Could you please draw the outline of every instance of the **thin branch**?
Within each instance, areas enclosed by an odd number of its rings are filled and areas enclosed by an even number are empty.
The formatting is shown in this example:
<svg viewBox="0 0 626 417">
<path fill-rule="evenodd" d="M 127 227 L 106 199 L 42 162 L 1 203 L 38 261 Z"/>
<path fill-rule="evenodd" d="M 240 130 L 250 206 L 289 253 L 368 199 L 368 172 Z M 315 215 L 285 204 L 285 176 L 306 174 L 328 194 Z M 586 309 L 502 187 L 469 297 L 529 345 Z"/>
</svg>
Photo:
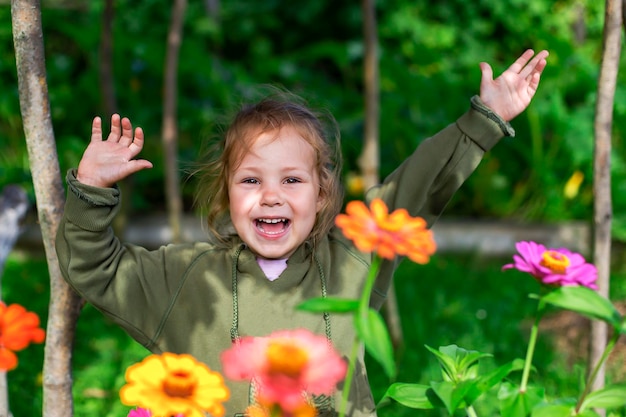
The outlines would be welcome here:
<svg viewBox="0 0 626 417">
<path fill-rule="evenodd" d="M 38 215 L 50 278 L 50 300 L 43 368 L 43 414 L 47 417 L 71 417 L 73 413 L 71 359 L 75 327 L 80 307 L 79 298 L 62 278 L 55 249 L 55 237 L 59 224 L 64 205 L 64 194 L 51 119 L 46 76 L 40 2 L 36 0 L 13 0 L 11 4 L 13 35 L 18 81 L 20 107 L 36 199 Z"/>
</svg>

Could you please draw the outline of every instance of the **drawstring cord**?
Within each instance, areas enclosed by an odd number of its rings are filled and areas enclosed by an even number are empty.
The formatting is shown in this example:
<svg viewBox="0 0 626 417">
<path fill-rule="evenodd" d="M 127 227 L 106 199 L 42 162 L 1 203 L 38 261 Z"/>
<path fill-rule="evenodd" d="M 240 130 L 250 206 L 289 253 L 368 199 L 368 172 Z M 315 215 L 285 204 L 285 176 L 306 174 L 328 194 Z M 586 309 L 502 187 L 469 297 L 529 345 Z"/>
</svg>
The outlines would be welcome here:
<svg viewBox="0 0 626 417">
<path fill-rule="evenodd" d="M 241 253 L 246 246 L 245 244 L 241 244 L 234 253 L 231 273 L 232 289 L 232 303 L 233 307 L 232 318 L 232 323 L 230 331 L 231 343 L 238 343 L 240 339 L 238 328 L 239 319 L 238 298 L 238 276 L 237 271 L 239 258 Z M 313 401 L 318 411 L 318 416 L 320 411 L 326 411 L 334 409 L 334 398 L 331 396 L 322 395 L 318 396 L 313 396 Z M 317 267 L 321 283 L 321 294 L 323 299 L 327 299 L 327 286 L 326 279 L 322 265 L 315 253 L 312 254 Z M 323 317 L 325 325 L 325 333 L 328 345 L 332 347 L 331 332 L 331 320 L 329 312 L 324 312 Z M 253 405 L 257 388 L 255 381 L 251 381 L 249 392 L 249 403 Z"/>
<path fill-rule="evenodd" d="M 236 343 L 240 338 L 238 330 L 239 317 L 238 300 L 238 291 L 237 287 L 238 283 L 238 276 L 237 271 L 239 258 L 241 253 L 246 246 L 244 243 L 238 247 L 233 256 L 233 261 L 231 273 L 232 291 L 232 304 L 233 308 L 232 317 L 232 323 L 230 331 L 231 342 Z M 327 299 L 327 286 L 326 279 L 321 262 L 319 260 L 315 252 L 313 255 L 318 271 L 321 283 L 321 294 L 323 299 Z M 324 312 L 323 317 L 325 324 L 325 333 L 328 343 L 332 345 L 331 332 L 331 321 L 329 312 Z"/>
<path fill-rule="evenodd" d="M 233 257 L 232 269 L 231 271 L 232 293 L 233 310 L 232 317 L 232 323 L 230 331 L 231 338 L 231 342 L 233 343 L 237 342 L 240 338 L 238 331 L 238 309 L 237 270 L 239 257 L 242 251 L 245 247 L 245 244 L 241 244 L 237 249 Z"/>
<path fill-rule="evenodd" d="M 318 258 L 314 252 L 313 257 L 316 263 L 321 283 L 321 290 L 322 298 L 325 299 L 327 298 L 327 289 L 326 280 L 322 265 Z M 323 316 L 325 323 L 325 332 L 328 344 L 332 346 L 331 332 L 330 313 L 325 311 L 323 314 Z"/>
</svg>

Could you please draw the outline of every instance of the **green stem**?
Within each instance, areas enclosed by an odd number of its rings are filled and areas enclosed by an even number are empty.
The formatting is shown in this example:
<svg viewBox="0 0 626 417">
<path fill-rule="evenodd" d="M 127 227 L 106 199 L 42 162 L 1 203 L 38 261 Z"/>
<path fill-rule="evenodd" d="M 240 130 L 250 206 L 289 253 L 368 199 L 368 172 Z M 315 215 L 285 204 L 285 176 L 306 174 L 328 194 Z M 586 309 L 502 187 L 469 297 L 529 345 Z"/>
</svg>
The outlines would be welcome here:
<svg viewBox="0 0 626 417">
<path fill-rule="evenodd" d="M 358 351 L 359 343 L 358 339 L 359 338 L 355 337 L 352 347 L 350 355 L 346 377 L 344 381 L 344 389 L 342 395 L 342 403 L 340 409 L 339 417 L 344 417 L 346 412 L 347 406 L 351 385 L 352 378 L 354 373 L 356 356 Z"/>
<path fill-rule="evenodd" d="M 521 394 L 526 392 L 528 380 L 532 363 L 532 360 L 536 344 L 538 332 L 539 323 L 541 319 L 542 313 L 542 304 L 540 299 L 534 323 L 531 330 L 530 337 L 526 354 L 522 376 L 520 388 Z"/>
<path fill-rule="evenodd" d="M 372 291 L 381 262 L 381 258 L 375 255 L 368 273 L 361 295 L 359 302 L 358 314 L 360 315 L 363 320 L 366 320 L 369 310 L 369 303 Z M 342 403 L 340 409 L 339 417 L 344 417 L 346 412 L 347 404 L 354 372 L 356 358 L 359 346 L 359 341 L 358 336 L 355 337 L 350 355 L 347 373 L 344 383 L 344 389 L 342 395 Z"/>
<path fill-rule="evenodd" d="M 600 359 L 595 366 L 593 371 L 590 375 L 586 383 L 585 388 L 578 401 L 575 410 L 577 414 L 584 400 L 589 393 L 594 382 L 600 369 L 610 354 L 621 334 L 618 331 L 614 331 L 612 336 L 609 342 L 606 346 Z"/>
<path fill-rule="evenodd" d="M 478 417 L 478 416 L 473 406 L 469 405 L 466 409 L 468 417 Z"/>
<path fill-rule="evenodd" d="M 369 309 L 369 305 L 371 294 L 381 262 L 381 258 L 378 256 L 374 256 L 371 267 L 370 267 L 366 281 L 364 285 L 360 299 L 359 308 L 359 314 L 364 318 L 365 318 Z"/>
</svg>

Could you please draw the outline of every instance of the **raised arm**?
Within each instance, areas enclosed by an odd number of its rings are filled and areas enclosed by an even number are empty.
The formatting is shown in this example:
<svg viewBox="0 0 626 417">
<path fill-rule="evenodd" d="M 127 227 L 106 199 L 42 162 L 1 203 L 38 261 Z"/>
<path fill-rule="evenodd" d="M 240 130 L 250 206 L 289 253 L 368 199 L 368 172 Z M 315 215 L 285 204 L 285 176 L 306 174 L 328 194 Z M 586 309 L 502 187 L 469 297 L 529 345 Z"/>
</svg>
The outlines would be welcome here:
<svg viewBox="0 0 626 417">
<path fill-rule="evenodd" d="M 152 167 L 152 163 L 144 159 L 134 159 L 142 150 L 144 143 L 144 135 L 140 126 L 133 130 L 132 124 L 128 118 L 121 118 L 119 114 L 114 114 L 111 119 L 111 130 L 107 138 L 103 140 L 101 117 L 95 117 L 92 123 L 91 140 L 82 157 L 78 167 L 76 178 L 83 184 L 99 187 L 110 187 L 122 179 L 138 171 Z"/>
<path fill-rule="evenodd" d="M 539 84 L 541 74 L 546 65 L 547 51 L 542 51 L 535 55 L 534 51 L 529 49 L 522 54 L 510 67 L 494 80 L 492 70 L 488 63 L 481 63 L 482 76 L 480 84 L 480 100 L 472 100 L 472 108 L 457 120 L 430 138 L 421 142 L 415 152 L 378 186 L 368 192 L 367 198 L 380 197 L 392 208 L 407 208 L 412 215 L 424 217 L 431 226 L 457 190 L 478 166 L 485 152 L 489 151 L 506 134 L 512 134 L 506 127 L 509 121 L 526 109 L 534 96 Z"/>
</svg>

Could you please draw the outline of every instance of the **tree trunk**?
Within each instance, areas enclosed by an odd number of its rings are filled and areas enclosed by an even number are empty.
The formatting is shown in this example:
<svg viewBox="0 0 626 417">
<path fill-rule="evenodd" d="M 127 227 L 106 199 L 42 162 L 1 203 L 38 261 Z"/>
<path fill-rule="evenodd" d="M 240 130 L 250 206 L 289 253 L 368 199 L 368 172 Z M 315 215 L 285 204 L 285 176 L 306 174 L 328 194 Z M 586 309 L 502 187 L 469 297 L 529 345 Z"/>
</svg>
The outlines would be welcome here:
<svg viewBox="0 0 626 417">
<path fill-rule="evenodd" d="M 219 23 L 220 17 L 220 1 L 218 0 L 204 0 L 205 8 L 207 14 L 214 22 Z"/>
<path fill-rule="evenodd" d="M 115 15 L 115 7 L 114 0 L 105 0 L 101 20 L 101 31 L 99 49 L 99 56 L 100 60 L 98 64 L 100 86 L 100 90 L 102 98 L 103 114 L 109 117 L 114 114 L 119 112 L 116 96 L 113 55 L 113 23 Z M 113 221 L 112 225 L 116 235 L 123 236 L 127 225 L 131 203 L 131 198 L 122 198 L 120 204 L 120 209 Z M 117 182 L 122 196 L 128 196 L 132 195 L 133 181 L 134 176 L 131 176 Z"/>
<path fill-rule="evenodd" d="M 375 0 L 362 0 L 362 8 L 365 51 L 364 62 L 364 95 L 365 109 L 363 150 L 359 158 L 359 165 L 363 179 L 364 186 L 366 190 L 378 184 L 380 180 L 379 175 L 379 134 L 380 104 L 378 45 Z M 400 319 L 398 311 L 395 288 L 392 282 L 389 289 L 386 302 L 382 309 L 389 329 L 393 345 L 397 347 L 401 344 L 403 339 Z"/>
<path fill-rule="evenodd" d="M 365 46 L 364 67 L 364 96 L 365 106 L 363 150 L 358 162 L 363 178 L 365 190 L 379 184 L 379 120 L 380 116 L 379 105 L 379 78 L 376 17 L 374 0 L 362 0 L 362 9 L 364 24 L 364 42 Z"/>
<path fill-rule="evenodd" d="M 578 3 L 575 7 L 576 18 L 575 19 L 572 26 L 574 38 L 576 45 L 582 45 L 587 38 L 587 28 L 585 18 L 586 8 L 584 4 Z"/>
<path fill-rule="evenodd" d="M 608 298 L 609 294 L 612 210 L 610 166 L 611 140 L 614 100 L 621 48 L 622 0 L 606 0 L 602 63 L 600 69 L 594 127 L 595 137 L 594 162 L 594 263 L 598 270 L 598 281 L 599 293 Z M 590 362 L 591 370 L 599 361 L 606 346 L 608 330 L 606 323 L 599 321 L 593 321 L 591 329 L 590 350 Z M 604 387 L 605 370 L 603 366 L 593 384 L 594 390 Z"/>
<path fill-rule="evenodd" d="M 43 368 L 43 415 L 49 417 L 70 417 L 73 413 L 71 369 L 71 356 L 76 322 L 80 307 L 79 298 L 70 288 L 61 276 L 55 249 L 55 237 L 64 205 L 64 195 L 51 120 L 46 78 L 40 3 L 36 0 L 12 0 L 11 5 L 12 23 L 18 82 L 20 107 L 35 193 L 38 215 L 50 278 L 50 300 Z"/>
<path fill-rule="evenodd" d="M 100 90 L 102 98 L 103 114 L 109 117 L 113 114 L 118 113 L 114 76 L 113 53 L 113 24 L 115 13 L 114 0 L 105 0 L 101 21 L 101 31 L 99 49 L 99 56 L 100 60 L 98 64 L 100 86 Z M 120 209 L 113 221 L 113 228 L 117 236 L 123 236 L 128 220 L 131 198 L 121 198 Z M 132 182 L 134 177 L 131 176 L 117 182 L 122 196 L 127 196 L 132 195 Z"/>
<path fill-rule="evenodd" d="M 101 20 L 102 24 L 101 35 L 99 50 L 100 61 L 99 65 L 100 85 L 101 92 L 103 99 L 103 105 L 104 113 L 109 116 L 117 112 L 117 107 L 115 88 L 113 66 L 113 33 L 112 28 L 114 17 L 114 0 L 105 0 L 104 7 Z"/>
<path fill-rule="evenodd" d="M 182 37 L 185 10 L 187 6 L 187 0 L 174 0 L 169 31 L 168 33 L 164 80 L 163 126 L 162 130 L 165 170 L 165 190 L 170 228 L 172 233 L 172 242 L 182 242 L 182 199 L 180 190 L 177 157 L 178 150 L 177 145 L 178 134 L 177 119 L 177 76 L 179 53 Z"/>
</svg>

